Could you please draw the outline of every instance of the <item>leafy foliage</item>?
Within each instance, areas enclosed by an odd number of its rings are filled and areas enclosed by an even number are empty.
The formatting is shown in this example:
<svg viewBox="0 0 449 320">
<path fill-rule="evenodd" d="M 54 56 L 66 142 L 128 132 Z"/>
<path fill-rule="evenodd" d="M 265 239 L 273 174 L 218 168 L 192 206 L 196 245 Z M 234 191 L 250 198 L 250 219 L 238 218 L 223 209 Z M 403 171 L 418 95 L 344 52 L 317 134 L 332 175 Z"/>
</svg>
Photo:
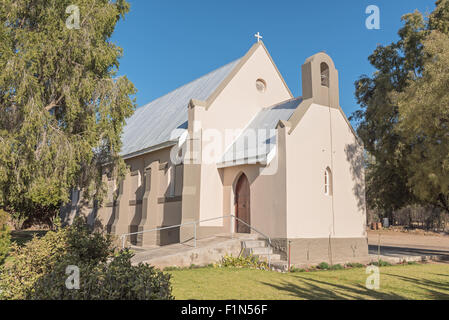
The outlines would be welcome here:
<svg viewBox="0 0 449 320">
<path fill-rule="evenodd" d="M 363 264 L 359 263 L 346 263 L 345 266 L 349 268 L 359 268 L 366 267 Z"/>
<path fill-rule="evenodd" d="M 9 252 L 10 248 L 10 232 L 7 222 L 8 224 L 8 215 L 4 210 L 0 209 L 0 264 L 1 266 L 4 262 Z"/>
<path fill-rule="evenodd" d="M 31 290 L 38 279 L 50 272 L 57 262 L 68 252 L 68 248 L 67 244 L 68 240 L 68 229 L 59 229 L 57 232 L 50 231 L 44 236 L 40 238 L 35 237 L 24 246 L 20 247 L 14 243 L 11 245 L 10 258 L 6 262 L 0 276 L 0 298 L 5 299 L 24 299 Z"/>
<path fill-rule="evenodd" d="M 380 266 L 378 267 L 392 266 L 392 264 L 386 261 L 379 259 L 380 260 L 371 263 L 371 265 Z"/>
<path fill-rule="evenodd" d="M 326 262 L 321 262 L 317 267 L 319 268 L 317 269 L 326 270 L 330 269 L 330 265 Z"/>
<path fill-rule="evenodd" d="M 219 262 L 218 267 L 223 267 L 246 268 L 250 268 L 268 270 L 268 265 L 266 262 L 262 261 L 259 260 L 258 257 L 251 255 L 245 257 L 245 256 L 234 257 L 231 255 L 225 255 L 222 259 L 220 263 Z"/>
<path fill-rule="evenodd" d="M 417 132 L 398 130 L 399 126 L 405 119 L 403 115 L 404 109 L 397 97 L 403 92 L 410 92 L 410 82 L 418 79 L 429 80 L 426 76 L 428 66 L 426 61 L 432 60 L 435 53 L 425 47 L 434 31 L 443 34 L 449 34 L 449 0 L 437 0 L 436 8 L 427 19 L 418 11 L 403 16 L 404 26 L 397 32 L 401 40 L 386 46 L 378 46 L 368 59 L 376 71 L 372 76 L 363 75 L 355 84 L 357 100 L 361 108 L 352 115 L 351 119 L 358 121 L 358 134 L 363 141 L 368 154 L 366 175 L 367 193 L 367 201 L 369 206 L 389 213 L 391 221 L 393 211 L 414 203 L 433 203 L 441 194 L 440 190 L 430 189 L 428 196 L 421 196 L 423 188 L 418 186 L 414 177 L 429 175 L 421 171 L 418 175 L 411 165 L 415 158 Z M 442 150 L 433 161 L 443 161 Z M 412 102 L 403 100 L 402 105 Z M 410 110 L 414 109 L 409 105 Z M 421 117 L 416 113 L 417 118 Z"/>
<path fill-rule="evenodd" d="M 50 219 L 54 216 L 60 204 L 68 200 L 68 193 L 71 188 L 82 188 L 86 197 L 100 201 L 104 193 L 101 165 L 108 164 L 104 169 L 120 177 L 125 165 L 118 155 L 121 145 L 120 137 L 125 119 L 131 115 L 135 106 L 129 95 L 136 93 L 133 84 L 125 77 L 116 77 L 122 49 L 109 41 L 118 20 L 128 12 L 129 4 L 124 0 L 80 0 L 76 2 L 80 13 L 80 29 L 70 29 L 66 27 L 66 8 L 74 3 L 68 0 L 35 1 L 21 0 L 3 0 L 0 10 L 0 203 L 10 211 Z"/>
<path fill-rule="evenodd" d="M 40 238 L 35 237 L 22 247 L 13 244 L 9 260 L 5 263 L 3 271 L 0 275 L 0 298 L 5 299 L 172 299 L 171 293 L 170 276 L 163 273 L 146 264 L 131 265 L 132 254 L 127 250 L 114 253 L 112 237 L 96 232 L 90 232 L 85 218 L 77 218 L 71 226 L 61 228 L 58 221 L 56 231 L 50 231 Z M 66 269 L 69 265 L 78 267 L 80 271 L 80 290 L 69 290 L 65 285 L 67 278 Z"/>
<path fill-rule="evenodd" d="M 409 173 L 409 182 L 414 193 L 421 201 L 439 206 L 449 213 L 449 36 L 434 29 L 423 42 L 423 54 L 429 58 L 424 61 L 422 75 L 418 77 L 413 77 L 408 81 L 405 89 L 400 93 L 396 95 L 399 111 L 400 120 L 397 130 L 403 138 L 403 143 L 409 146 L 410 151 L 407 158 L 407 166 Z"/>
<path fill-rule="evenodd" d="M 132 266 L 130 261 L 132 254 L 127 250 L 119 252 L 109 263 L 103 262 L 99 264 L 92 263 L 77 265 L 80 270 L 80 289 L 67 289 L 65 285 L 67 277 L 65 270 L 68 265 L 73 265 L 74 261 L 67 259 L 63 262 L 58 264 L 55 269 L 38 280 L 33 290 L 27 298 L 31 299 L 60 300 L 66 299 L 73 300 L 149 300 L 172 299 L 171 291 L 170 278 L 170 274 L 165 274 L 151 266 L 142 263 L 136 266 Z"/>
</svg>

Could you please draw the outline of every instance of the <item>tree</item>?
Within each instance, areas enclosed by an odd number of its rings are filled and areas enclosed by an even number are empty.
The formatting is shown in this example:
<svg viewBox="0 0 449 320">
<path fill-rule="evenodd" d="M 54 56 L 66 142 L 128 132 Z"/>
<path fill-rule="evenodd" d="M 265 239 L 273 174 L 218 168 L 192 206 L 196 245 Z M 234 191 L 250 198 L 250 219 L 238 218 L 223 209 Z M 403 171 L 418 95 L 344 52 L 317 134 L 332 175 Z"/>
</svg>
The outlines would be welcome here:
<svg viewBox="0 0 449 320">
<path fill-rule="evenodd" d="M 421 77 L 428 52 L 423 51 L 423 42 L 428 37 L 432 30 L 438 30 L 443 33 L 449 33 L 449 0 L 437 0 L 436 8 L 427 19 L 418 11 L 403 16 L 404 25 L 398 32 L 400 40 L 387 46 L 378 46 L 372 55 L 368 59 L 377 71 L 371 76 L 363 75 L 355 83 L 357 101 L 361 108 L 352 114 L 351 119 L 357 121 L 358 126 L 357 130 L 358 134 L 363 141 L 371 160 L 368 164 L 366 173 L 367 191 L 367 201 L 369 206 L 379 209 L 390 214 L 390 219 L 393 211 L 410 204 L 423 202 L 423 198 L 417 196 L 410 180 L 409 164 L 413 146 L 405 142 L 403 135 L 397 128 L 400 121 L 399 107 L 396 95 L 406 90 L 410 80 Z"/>
<path fill-rule="evenodd" d="M 430 33 L 423 43 L 423 53 L 427 57 L 423 65 L 422 75 L 418 77 L 412 75 L 403 91 L 395 96 L 399 107 L 399 123 L 397 130 L 406 145 L 410 146 L 410 151 L 407 158 L 407 166 L 410 185 L 414 193 L 420 200 L 440 207 L 449 213 L 449 36 L 435 30 Z"/>
<path fill-rule="evenodd" d="M 0 210 L 0 266 L 3 264 L 7 257 L 10 249 L 10 232 L 8 224 L 8 216 L 6 212 L 1 209 Z"/>
<path fill-rule="evenodd" d="M 85 195 L 94 200 L 101 200 L 104 193 L 101 172 L 107 169 L 119 177 L 125 165 L 118 155 L 121 145 L 121 134 L 125 119 L 131 115 L 135 107 L 131 96 L 136 92 L 133 84 L 124 76 L 118 77 L 117 72 L 122 49 L 109 41 L 118 21 L 129 11 L 129 4 L 124 0 L 77 0 L 76 5 L 79 10 L 66 10 L 73 2 L 68 0 L 3 0 L 0 10 L 0 204 L 11 212 L 53 215 L 60 204 L 68 200 L 70 188 L 79 188 L 85 190 Z M 79 12 L 79 28 L 75 25 L 77 12 Z"/>
</svg>

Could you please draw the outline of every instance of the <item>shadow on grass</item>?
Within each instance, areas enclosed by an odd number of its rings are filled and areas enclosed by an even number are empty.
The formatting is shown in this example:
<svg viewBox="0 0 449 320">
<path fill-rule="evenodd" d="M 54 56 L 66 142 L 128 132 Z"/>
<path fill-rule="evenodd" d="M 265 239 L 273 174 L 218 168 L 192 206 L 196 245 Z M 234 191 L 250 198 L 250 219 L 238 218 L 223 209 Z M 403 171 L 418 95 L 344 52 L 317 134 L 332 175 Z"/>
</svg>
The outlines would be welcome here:
<svg viewBox="0 0 449 320">
<path fill-rule="evenodd" d="M 40 237 L 44 235 L 49 231 L 45 230 L 13 230 L 15 231 L 11 231 L 11 242 L 13 242 L 20 246 L 23 246 L 35 236 L 36 236 Z"/>
<path fill-rule="evenodd" d="M 428 293 L 430 299 L 435 300 L 449 300 L 449 278 L 447 281 L 446 278 L 443 282 L 426 279 L 419 279 L 395 274 L 385 273 L 385 275 L 399 279 L 403 281 L 408 282 L 424 290 Z M 443 276 L 447 277 L 449 275 L 432 273 L 434 275 L 439 276 Z M 437 290 L 442 290 L 438 292 Z M 445 291 L 446 292 L 441 292 L 441 291 Z"/>
<path fill-rule="evenodd" d="M 314 279 L 304 278 L 300 276 L 296 276 L 297 280 L 301 282 L 300 284 L 289 282 L 285 282 L 280 285 L 270 283 L 262 282 L 262 284 L 269 286 L 277 290 L 286 292 L 300 299 L 313 300 L 354 300 L 369 299 L 392 300 L 401 300 L 406 299 L 399 295 L 391 293 L 385 293 L 373 290 L 370 290 L 359 284 L 352 286 L 331 283 Z"/>
</svg>

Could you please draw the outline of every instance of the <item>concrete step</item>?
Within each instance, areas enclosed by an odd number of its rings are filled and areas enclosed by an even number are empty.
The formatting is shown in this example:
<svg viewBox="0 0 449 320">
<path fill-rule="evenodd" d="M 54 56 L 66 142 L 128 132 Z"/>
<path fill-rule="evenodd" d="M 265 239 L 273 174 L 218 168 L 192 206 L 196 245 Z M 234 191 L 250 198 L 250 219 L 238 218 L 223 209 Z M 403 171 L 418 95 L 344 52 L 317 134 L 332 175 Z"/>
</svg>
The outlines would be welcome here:
<svg viewBox="0 0 449 320">
<path fill-rule="evenodd" d="M 237 233 L 233 234 L 229 234 L 227 235 L 236 239 L 241 239 L 242 241 L 257 240 L 259 239 L 259 235 L 255 233 Z"/>
<path fill-rule="evenodd" d="M 259 260 L 262 261 L 268 262 L 269 258 L 272 263 L 275 262 L 280 262 L 281 260 L 281 258 L 279 254 L 269 254 L 271 255 L 265 254 L 261 254 L 263 255 L 258 255 Z"/>
<path fill-rule="evenodd" d="M 259 255 L 272 254 L 273 252 L 272 248 L 264 247 L 255 247 L 251 248 L 245 248 L 244 250 L 244 254 L 247 255 Z"/>
<path fill-rule="evenodd" d="M 244 242 L 243 240 L 244 246 L 245 248 L 249 248 L 264 247 L 266 246 L 266 242 L 263 240 L 245 240 Z"/>
<path fill-rule="evenodd" d="M 283 272 L 287 272 L 288 270 L 288 263 L 285 261 L 281 260 L 273 261 L 272 259 L 271 264 L 271 269 L 273 269 L 275 271 Z"/>
<path fill-rule="evenodd" d="M 280 272 L 286 272 L 288 268 L 287 266 L 287 262 L 282 260 L 280 254 L 274 254 L 272 248 L 268 246 L 265 240 L 257 239 L 257 240 L 254 239 L 250 240 L 242 240 L 242 246 L 244 249 L 243 254 L 246 256 L 252 255 L 256 257 L 261 261 L 266 262 L 270 262 L 271 268 L 272 270 Z"/>
</svg>

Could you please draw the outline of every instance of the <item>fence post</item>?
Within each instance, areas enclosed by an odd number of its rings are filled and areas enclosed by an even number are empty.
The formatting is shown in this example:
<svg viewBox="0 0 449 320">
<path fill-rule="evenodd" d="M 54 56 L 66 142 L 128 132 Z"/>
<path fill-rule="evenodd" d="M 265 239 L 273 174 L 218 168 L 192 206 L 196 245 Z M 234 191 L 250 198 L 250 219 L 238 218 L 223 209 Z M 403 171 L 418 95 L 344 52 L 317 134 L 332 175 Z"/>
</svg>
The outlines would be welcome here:
<svg viewBox="0 0 449 320">
<path fill-rule="evenodd" d="M 380 241 L 381 235 L 379 232 L 378 237 L 378 263 L 380 266 Z"/>
<path fill-rule="evenodd" d="M 271 252 L 272 248 L 271 241 L 270 238 L 268 242 L 269 244 L 268 259 L 269 261 L 268 262 L 269 270 L 271 270 Z"/>
</svg>

